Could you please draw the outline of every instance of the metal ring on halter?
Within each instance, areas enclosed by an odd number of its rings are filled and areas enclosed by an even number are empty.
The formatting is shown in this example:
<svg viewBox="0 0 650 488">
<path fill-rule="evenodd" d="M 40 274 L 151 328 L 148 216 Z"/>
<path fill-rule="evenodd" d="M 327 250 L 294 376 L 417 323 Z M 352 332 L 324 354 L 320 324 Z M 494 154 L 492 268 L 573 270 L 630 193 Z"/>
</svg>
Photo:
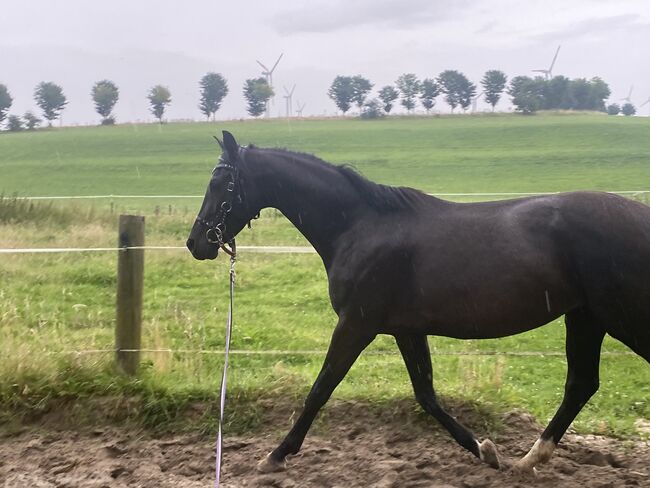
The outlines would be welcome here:
<svg viewBox="0 0 650 488">
<path fill-rule="evenodd" d="M 217 244 L 221 245 L 223 242 L 222 234 L 219 228 L 215 227 L 210 227 L 206 232 L 206 239 L 209 243 L 213 244 Z M 215 236 L 215 239 L 211 238 L 211 232 L 213 232 Z"/>
<path fill-rule="evenodd" d="M 228 213 L 232 210 L 232 205 L 231 203 L 227 201 L 223 201 L 221 205 L 221 209 L 227 214 Z"/>
</svg>

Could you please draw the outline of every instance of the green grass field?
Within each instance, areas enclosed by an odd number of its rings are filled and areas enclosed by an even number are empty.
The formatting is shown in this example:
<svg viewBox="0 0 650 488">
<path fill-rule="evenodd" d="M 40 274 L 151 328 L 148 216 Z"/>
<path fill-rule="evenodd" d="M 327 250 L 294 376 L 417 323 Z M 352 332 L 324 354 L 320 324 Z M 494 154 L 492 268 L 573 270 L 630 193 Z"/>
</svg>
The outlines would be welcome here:
<svg viewBox="0 0 650 488">
<path fill-rule="evenodd" d="M 541 115 L 533 117 L 505 116 L 394 118 L 379 121 L 337 120 L 265 121 L 76 128 L 0 135 L 0 191 L 7 195 L 201 195 L 219 153 L 210 136 L 225 128 L 233 132 L 240 142 L 310 152 L 334 163 L 352 163 L 367 176 L 382 183 L 413 186 L 432 193 L 511 192 L 538 192 L 584 189 L 619 190 L 650 190 L 650 119 L 618 118 L 595 115 Z M 139 407 L 130 414 L 134 420 L 149 426 L 190 426 L 181 413 L 190 402 L 215 400 L 223 357 L 217 354 L 179 353 L 146 353 L 138 379 L 119 378 L 111 369 L 112 353 L 77 354 L 72 351 L 111 349 L 113 341 L 116 257 L 113 253 L 97 254 L 0 255 L 0 422 L 47 409 L 54 403 L 70 398 L 117 397 L 137 398 Z M 501 340 L 471 341 L 431 338 L 436 386 L 443 396 L 457 398 L 497 412 L 518 407 L 531 411 L 544 423 L 554 412 L 561 398 L 565 374 L 564 345 L 561 320 L 535 331 Z M 242 254 L 239 263 L 233 348 L 251 350 L 324 350 L 336 319 L 328 303 L 325 273 L 317 256 Z M 0 247 L 99 247 L 115 245 L 117 212 L 138 212 L 147 215 L 147 243 L 153 245 L 183 245 L 201 199 L 129 199 L 28 203 L 6 198 L 0 200 Z M 184 252 L 152 251 L 146 255 L 144 331 L 144 348 L 184 350 L 220 350 L 223 346 L 227 291 L 227 262 L 197 262 Z M 231 362 L 229 428 L 243 430 L 254 427 L 262 414 L 259 399 L 275 400 L 286 397 L 298 405 L 314 379 L 322 361 L 322 354 L 236 355 Z M 636 434 L 635 421 L 650 418 L 650 367 L 636 356 L 604 356 L 600 390 L 576 421 L 581 431 L 627 435 Z M 411 396 L 409 382 L 391 337 L 380 337 L 368 352 L 359 360 L 334 397 L 368 400 L 379 404 Z M 307 244 L 291 225 L 274 211 L 266 211 L 252 229 L 243 232 L 238 244 Z M 542 357 L 445 355 L 527 351 L 551 353 Z M 608 339 L 604 350 L 615 353 L 626 351 L 621 344 Z M 214 411 L 209 408 L 198 426 L 211 429 Z M 636 196 L 648 203 L 648 194 Z"/>
</svg>

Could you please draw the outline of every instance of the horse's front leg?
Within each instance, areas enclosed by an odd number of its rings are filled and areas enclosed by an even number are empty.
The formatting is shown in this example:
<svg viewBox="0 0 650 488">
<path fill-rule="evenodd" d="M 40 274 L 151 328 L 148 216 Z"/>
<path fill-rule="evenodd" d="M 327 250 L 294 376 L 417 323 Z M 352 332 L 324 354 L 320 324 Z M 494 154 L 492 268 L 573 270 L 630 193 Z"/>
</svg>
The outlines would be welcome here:
<svg viewBox="0 0 650 488">
<path fill-rule="evenodd" d="M 489 439 L 479 442 L 471 431 L 462 425 L 444 410 L 438 403 L 432 381 L 432 367 L 429 346 L 425 335 L 396 335 L 396 341 L 405 362 L 412 384 L 416 398 L 424 410 L 440 422 L 442 426 L 446 429 L 459 444 L 480 459 L 496 469 L 500 469 L 500 462 L 496 447 Z"/>
<path fill-rule="evenodd" d="M 288 434 L 278 447 L 259 463 L 258 469 L 263 472 L 275 471 L 283 468 L 285 457 L 298 452 L 311 425 L 319 410 L 327 401 L 336 387 L 344 377 L 360 354 L 375 338 L 375 334 L 364 330 L 357 322 L 346 320 L 341 317 L 332 337 L 323 366 L 306 399 L 303 411 Z"/>
</svg>

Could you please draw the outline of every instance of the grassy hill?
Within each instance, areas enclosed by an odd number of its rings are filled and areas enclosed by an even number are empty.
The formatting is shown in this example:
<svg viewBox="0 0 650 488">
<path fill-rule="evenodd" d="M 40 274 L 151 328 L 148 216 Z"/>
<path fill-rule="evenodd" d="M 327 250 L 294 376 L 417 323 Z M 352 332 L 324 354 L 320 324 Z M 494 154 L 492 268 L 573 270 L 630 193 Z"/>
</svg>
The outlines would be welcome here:
<svg viewBox="0 0 650 488">
<path fill-rule="evenodd" d="M 0 134 L 0 192 L 19 195 L 156 194 L 193 195 L 202 193 L 219 152 L 211 137 L 224 129 L 231 130 L 241 144 L 253 143 L 259 146 L 276 146 L 312 153 L 333 163 L 351 163 L 368 177 L 384 184 L 412 186 L 432 193 L 509 192 L 539 192 L 584 189 L 614 190 L 650 188 L 650 119 L 615 117 L 600 115 L 541 115 L 528 117 L 511 115 L 392 118 L 374 121 L 351 119 L 309 120 L 284 120 L 155 125 L 132 125 L 44 130 L 32 133 Z"/>
</svg>

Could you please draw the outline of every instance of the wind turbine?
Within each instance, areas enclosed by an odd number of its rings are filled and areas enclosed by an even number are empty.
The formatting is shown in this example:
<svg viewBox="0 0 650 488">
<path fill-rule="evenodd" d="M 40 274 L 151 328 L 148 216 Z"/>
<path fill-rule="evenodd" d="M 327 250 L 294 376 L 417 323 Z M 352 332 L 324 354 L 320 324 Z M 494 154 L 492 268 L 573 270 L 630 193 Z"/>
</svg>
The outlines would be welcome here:
<svg viewBox="0 0 650 488">
<path fill-rule="evenodd" d="M 269 86 L 273 89 L 273 73 L 277 66 L 283 56 L 282 52 L 271 69 L 270 69 L 258 60 L 255 61 L 263 68 L 262 75 L 264 75 Z M 274 97 L 266 103 L 266 117 L 270 117 L 270 105 L 274 98 Z"/>
<path fill-rule="evenodd" d="M 629 96 L 620 99 L 621 101 L 625 101 L 629 103 L 633 103 L 631 101 L 631 95 L 633 91 L 634 86 L 632 85 L 630 88 L 628 95 Z"/>
<path fill-rule="evenodd" d="M 650 97 L 648 97 L 648 98 L 644 103 L 639 106 L 639 109 L 643 108 L 644 106 L 648 105 L 650 105 L 650 101 Z M 650 117 L 650 113 L 649 111 L 649 115 Z M 649 110 L 650 108 L 650 106 L 649 106 Z"/>
<path fill-rule="evenodd" d="M 302 114 L 306 104 L 299 101 L 297 101 L 297 108 L 296 112 L 298 117 L 302 117 Z"/>
<path fill-rule="evenodd" d="M 484 91 L 481 92 L 481 93 L 475 96 L 472 100 L 472 113 L 475 113 L 477 109 L 477 102 L 480 97 L 486 92 Z"/>
<path fill-rule="evenodd" d="M 285 93 L 284 97 L 286 102 L 286 117 L 288 118 L 292 116 L 292 97 L 296 86 L 295 83 L 290 91 L 285 87 L 287 86 L 283 86 Z"/>
<path fill-rule="evenodd" d="M 553 75 L 552 76 L 552 71 L 560 50 L 561 46 L 562 45 L 558 45 L 558 47 L 556 51 L 551 64 L 550 65 L 548 69 L 536 69 L 531 71 L 536 72 L 543 73 L 544 75 L 546 80 L 548 80 L 552 79 Z"/>
</svg>

